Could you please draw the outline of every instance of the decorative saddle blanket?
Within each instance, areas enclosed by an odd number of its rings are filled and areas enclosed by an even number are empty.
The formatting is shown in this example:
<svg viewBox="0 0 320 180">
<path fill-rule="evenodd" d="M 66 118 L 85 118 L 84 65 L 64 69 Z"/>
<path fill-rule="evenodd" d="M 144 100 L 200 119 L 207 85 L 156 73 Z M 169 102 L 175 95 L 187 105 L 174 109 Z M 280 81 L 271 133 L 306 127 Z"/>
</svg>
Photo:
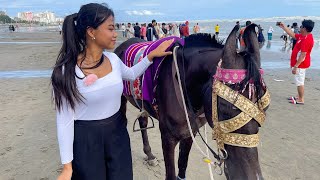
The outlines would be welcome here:
<svg viewBox="0 0 320 180">
<path fill-rule="evenodd" d="M 154 58 L 153 62 L 148 68 L 143 75 L 132 82 L 130 81 L 123 81 L 124 87 L 124 95 L 132 95 L 136 99 L 145 100 L 153 104 L 154 98 L 155 88 L 157 84 L 157 80 L 160 66 L 165 57 L 160 57 L 158 58 Z M 180 42 L 180 44 L 184 45 L 184 40 L 180 38 L 171 36 L 173 37 L 167 37 L 156 41 L 146 42 L 139 43 L 133 44 L 126 50 L 124 63 L 129 67 L 131 67 L 139 62 L 153 50 L 157 48 L 162 42 L 166 40 L 175 39 L 174 42 Z M 168 50 L 172 47 L 174 43 L 173 42 L 167 50 Z"/>
</svg>

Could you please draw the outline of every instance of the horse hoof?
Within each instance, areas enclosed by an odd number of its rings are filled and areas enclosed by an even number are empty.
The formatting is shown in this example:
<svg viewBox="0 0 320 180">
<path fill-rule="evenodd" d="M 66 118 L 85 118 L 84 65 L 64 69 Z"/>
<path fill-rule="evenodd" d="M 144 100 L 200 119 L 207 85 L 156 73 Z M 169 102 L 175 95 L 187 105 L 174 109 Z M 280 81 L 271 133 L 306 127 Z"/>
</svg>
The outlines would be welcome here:
<svg viewBox="0 0 320 180">
<path fill-rule="evenodd" d="M 157 158 L 153 158 L 155 159 L 148 160 L 147 159 L 148 165 L 153 166 L 157 166 L 159 164 Z"/>
<path fill-rule="evenodd" d="M 186 178 L 183 179 L 178 176 L 177 175 L 177 180 L 186 180 Z"/>
</svg>

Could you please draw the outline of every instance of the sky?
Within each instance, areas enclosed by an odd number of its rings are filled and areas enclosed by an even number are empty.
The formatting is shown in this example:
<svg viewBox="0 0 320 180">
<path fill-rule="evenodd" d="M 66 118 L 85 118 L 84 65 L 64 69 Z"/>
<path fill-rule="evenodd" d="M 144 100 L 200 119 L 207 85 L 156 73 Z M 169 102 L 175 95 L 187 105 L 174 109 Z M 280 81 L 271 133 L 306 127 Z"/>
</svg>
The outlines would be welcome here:
<svg viewBox="0 0 320 180">
<path fill-rule="evenodd" d="M 0 10 L 5 10 L 10 17 L 16 17 L 18 12 L 26 11 L 39 12 L 47 10 L 53 12 L 60 17 L 64 17 L 64 16 L 78 11 L 81 5 L 92 2 L 106 3 L 114 10 L 116 21 L 121 22 L 136 22 L 150 21 L 155 18 L 158 21 L 167 21 L 202 20 L 225 19 L 261 18 L 266 17 L 293 16 L 320 16 L 320 0 L 119 0 L 99 1 L 77 0 L 0 0 Z"/>
</svg>

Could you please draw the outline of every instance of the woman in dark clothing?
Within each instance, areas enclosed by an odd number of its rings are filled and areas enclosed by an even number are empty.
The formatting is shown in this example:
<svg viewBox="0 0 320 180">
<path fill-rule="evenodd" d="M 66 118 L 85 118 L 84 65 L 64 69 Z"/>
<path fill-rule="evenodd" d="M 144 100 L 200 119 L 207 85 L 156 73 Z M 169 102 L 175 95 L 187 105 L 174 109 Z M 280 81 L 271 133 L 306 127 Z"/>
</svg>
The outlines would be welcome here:
<svg viewBox="0 0 320 180">
<path fill-rule="evenodd" d="M 120 113 L 121 95 L 123 91 L 123 79 L 129 80 L 133 81 L 143 73 L 152 62 L 153 58 L 173 54 L 165 51 L 174 40 L 165 41 L 152 51 L 133 67 L 127 67 L 115 53 L 103 51 L 106 49 L 110 50 L 114 49 L 116 43 L 117 35 L 115 28 L 113 11 L 105 4 L 90 3 L 82 6 L 79 12 L 66 17 L 63 24 L 62 35 L 63 43 L 52 73 L 51 79 L 53 90 L 53 95 L 57 116 L 57 131 L 61 160 L 63 168 L 58 180 L 133 180 L 130 140 L 126 127 L 126 122 L 123 114 Z"/>
</svg>

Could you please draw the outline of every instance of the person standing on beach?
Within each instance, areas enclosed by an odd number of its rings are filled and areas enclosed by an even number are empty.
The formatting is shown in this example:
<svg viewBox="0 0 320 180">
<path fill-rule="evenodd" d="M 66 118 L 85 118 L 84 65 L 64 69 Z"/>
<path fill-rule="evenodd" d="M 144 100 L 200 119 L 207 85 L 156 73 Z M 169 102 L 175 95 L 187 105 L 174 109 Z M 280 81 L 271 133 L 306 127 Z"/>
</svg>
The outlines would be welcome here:
<svg viewBox="0 0 320 180">
<path fill-rule="evenodd" d="M 140 34 L 140 38 L 146 40 L 146 31 L 147 31 L 146 27 L 146 23 L 145 23 L 141 25 Z"/>
<path fill-rule="evenodd" d="M 122 33 L 123 37 L 126 37 L 126 27 L 124 23 L 122 23 L 121 28 Z"/>
<path fill-rule="evenodd" d="M 263 29 L 264 30 L 260 25 L 259 23 L 258 28 L 258 41 L 262 46 L 265 40 L 263 33 Z"/>
<path fill-rule="evenodd" d="M 271 25 L 268 30 L 268 41 L 271 41 L 272 39 L 272 35 L 274 30 Z"/>
<path fill-rule="evenodd" d="M 245 44 L 243 37 L 242 37 L 247 26 L 251 25 L 251 21 L 246 21 L 246 26 L 240 29 L 239 37 L 240 35 L 239 40 L 240 38 L 240 51 L 243 51 L 245 48 L 246 47 Z"/>
<path fill-rule="evenodd" d="M 190 35 L 189 32 L 189 23 L 187 20 L 184 25 L 181 25 L 181 38 L 185 38 L 189 36 Z"/>
<path fill-rule="evenodd" d="M 193 33 L 198 34 L 196 33 L 200 33 L 200 27 L 197 22 L 193 29 Z"/>
<path fill-rule="evenodd" d="M 220 29 L 220 27 L 217 23 L 216 25 L 215 28 L 215 33 L 216 37 L 218 37 Z"/>
<path fill-rule="evenodd" d="M 295 21 L 292 25 L 292 30 L 295 34 L 299 34 L 300 32 L 298 26 L 298 25 Z M 295 45 L 297 41 L 293 36 L 292 41 L 292 49 L 293 51 Z"/>
<path fill-rule="evenodd" d="M 72 14 L 66 17 L 63 23 L 63 31 L 62 35 L 63 43 L 51 76 L 51 81 L 53 89 L 53 99 L 56 108 L 57 134 L 59 145 L 61 159 L 63 168 L 58 180 L 114 180 L 118 179 L 129 180 L 133 180 L 131 151 L 130 144 L 130 139 L 127 131 L 125 115 L 119 111 L 121 103 L 121 97 L 123 90 L 123 79 L 133 81 L 143 73 L 152 62 L 153 58 L 172 54 L 172 52 L 164 52 L 172 43 L 174 39 L 165 41 L 133 67 L 127 67 L 116 54 L 104 51 L 106 49 L 111 50 L 115 47 L 117 36 L 114 23 L 114 12 L 105 4 L 90 3 L 82 6 L 78 13 Z"/>
<path fill-rule="evenodd" d="M 131 24 L 132 23 L 128 23 L 127 25 L 126 34 L 128 39 L 135 37 L 134 36 L 134 30 Z"/>
<path fill-rule="evenodd" d="M 136 23 L 135 27 L 134 25 L 134 37 L 140 38 L 140 32 L 141 26 L 140 28 L 139 23 Z"/>
<path fill-rule="evenodd" d="M 159 39 L 159 37 L 157 33 L 155 28 L 156 24 L 156 20 L 152 20 L 152 23 L 149 23 L 148 26 L 146 34 L 147 40 L 148 41 L 154 41 L 158 39 Z"/>
<path fill-rule="evenodd" d="M 291 55 L 291 60 L 290 64 L 292 69 L 292 73 L 295 77 L 295 82 L 297 87 L 298 95 L 298 96 L 289 98 L 292 104 L 304 104 L 304 83 L 305 79 L 306 69 L 310 67 L 311 61 L 311 56 L 310 56 L 314 43 L 314 41 L 313 34 L 311 33 L 314 27 L 314 22 L 311 20 L 303 20 L 301 25 L 300 28 L 300 34 L 296 34 L 287 27 L 281 22 L 280 23 L 279 27 L 283 29 L 288 35 L 297 40 L 296 45 L 295 45 Z"/>
<path fill-rule="evenodd" d="M 59 33 L 61 36 L 62 32 L 62 27 L 60 22 L 58 26 Z"/>
</svg>

